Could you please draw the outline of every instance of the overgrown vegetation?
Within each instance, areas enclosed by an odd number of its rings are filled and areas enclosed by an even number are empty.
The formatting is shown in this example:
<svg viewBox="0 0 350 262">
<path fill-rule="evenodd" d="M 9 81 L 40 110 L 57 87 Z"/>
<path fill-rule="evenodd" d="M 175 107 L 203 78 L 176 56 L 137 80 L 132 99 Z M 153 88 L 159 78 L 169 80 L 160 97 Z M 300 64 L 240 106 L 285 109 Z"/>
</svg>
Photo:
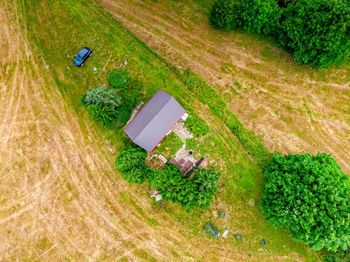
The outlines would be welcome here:
<svg viewBox="0 0 350 262">
<path fill-rule="evenodd" d="M 308 64 L 317 69 L 326 68 L 330 65 L 338 63 L 345 60 L 348 56 L 350 52 L 350 6 L 343 0 L 336 1 L 322 0 L 304 0 L 292 1 L 286 0 L 282 1 L 268 0 L 243 0 L 239 1 L 229 0 L 217 0 L 212 7 L 210 15 L 210 21 L 212 26 L 221 30 L 239 29 L 251 32 L 260 33 L 272 36 L 278 41 L 280 45 L 291 53 L 298 63 Z"/>
<path fill-rule="evenodd" d="M 200 137 L 207 134 L 208 132 L 208 127 L 206 123 L 201 119 L 195 116 L 192 115 L 188 117 L 185 122 L 184 121 L 186 127 L 193 133 L 194 133 L 196 137 Z"/>
<path fill-rule="evenodd" d="M 325 68 L 332 64 L 335 64 L 345 60 L 350 52 L 350 7 L 341 0 L 336 1 L 322 0 L 299 0 L 294 4 L 289 4 L 283 12 L 283 16 L 281 22 L 283 33 L 280 34 L 279 41 L 282 46 L 291 52 L 298 63 L 308 64 L 315 68 Z"/>
<path fill-rule="evenodd" d="M 113 70 L 109 73 L 108 77 L 108 81 L 110 85 L 114 88 L 118 88 L 123 90 L 125 91 L 127 87 L 131 80 L 130 74 L 125 70 Z"/>
<path fill-rule="evenodd" d="M 243 146 L 259 165 L 263 167 L 269 162 L 271 158 L 271 153 L 264 146 L 260 138 L 256 136 L 250 131 L 243 126 L 236 115 L 232 112 L 223 99 L 216 90 L 209 85 L 195 73 L 189 69 L 187 69 L 182 73 L 180 74 L 181 78 L 184 82 L 188 89 L 195 95 L 196 95 L 201 102 L 208 105 L 212 112 L 222 120 L 235 136 L 236 136 Z"/>
<path fill-rule="evenodd" d="M 126 106 L 131 110 L 138 104 L 139 104 L 142 96 L 141 94 L 142 86 L 142 82 L 137 79 L 131 79 L 131 77 L 127 70 L 112 70 L 108 75 L 108 82 L 112 88 L 116 88 L 119 92 L 121 95 Z"/>
<path fill-rule="evenodd" d="M 309 244 L 312 249 L 318 250 L 325 248 L 334 252 L 339 248 L 346 250 L 350 245 L 350 186 L 349 177 L 342 172 L 337 162 L 330 155 L 318 153 L 315 157 L 308 154 L 302 155 L 284 155 L 286 156 L 275 155 L 264 171 L 265 181 L 262 204 L 262 209 L 266 214 L 268 220 L 276 227 L 281 226 L 290 230 L 291 235 L 297 240 Z"/>
<path fill-rule="evenodd" d="M 130 116 L 130 110 L 126 106 L 122 104 L 122 99 L 115 90 L 107 88 L 108 87 L 98 86 L 97 88 L 91 89 L 86 92 L 81 98 L 82 104 L 87 108 L 88 112 L 92 115 L 93 119 L 105 126 L 111 128 L 122 125 L 126 123 Z"/>
<path fill-rule="evenodd" d="M 133 147 L 129 146 L 122 149 L 115 162 L 115 166 L 117 170 L 124 174 L 125 180 L 131 183 L 135 183 L 142 184 L 144 181 L 145 175 L 150 172 L 149 168 L 146 166 L 145 161 L 147 157 L 147 152 L 142 149 L 143 148 L 137 147 Z"/>
<path fill-rule="evenodd" d="M 159 169 L 151 169 L 145 165 L 145 159 L 147 158 L 147 154 L 142 148 L 125 147 L 116 159 L 116 169 L 122 173 L 127 181 L 133 183 L 143 183 L 145 178 L 149 184 L 150 187 L 159 190 L 164 200 L 180 204 L 189 212 L 196 207 L 200 207 L 201 210 L 205 210 L 210 207 L 213 196 L 217 191 L 217 184 L 219 177 L 219 175 L 214 168 L 206 169 L 196 169 L 192 180 L 190 180 L 183 175 L 176 166 L 171 164 Z"/>
</svg>

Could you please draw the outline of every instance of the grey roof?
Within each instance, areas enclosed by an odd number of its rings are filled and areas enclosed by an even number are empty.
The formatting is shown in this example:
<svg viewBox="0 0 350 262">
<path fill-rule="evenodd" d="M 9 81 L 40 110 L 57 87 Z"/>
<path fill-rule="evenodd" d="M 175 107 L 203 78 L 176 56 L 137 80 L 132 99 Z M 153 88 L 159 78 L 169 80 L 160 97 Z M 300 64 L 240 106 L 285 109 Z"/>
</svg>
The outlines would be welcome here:
<svg viewBox="0 0 350 262">
<path fill-rule="evenodd" d="M 125 127 L 124 131 L 131 139 L 135 143 L 149 152 L 162 140 L 167 133 L 181 117 L 185 113 L 185 109 L 170 95 L 164 91 L 160 89 L 149 101 L 130 123 Z"/>
</svg>

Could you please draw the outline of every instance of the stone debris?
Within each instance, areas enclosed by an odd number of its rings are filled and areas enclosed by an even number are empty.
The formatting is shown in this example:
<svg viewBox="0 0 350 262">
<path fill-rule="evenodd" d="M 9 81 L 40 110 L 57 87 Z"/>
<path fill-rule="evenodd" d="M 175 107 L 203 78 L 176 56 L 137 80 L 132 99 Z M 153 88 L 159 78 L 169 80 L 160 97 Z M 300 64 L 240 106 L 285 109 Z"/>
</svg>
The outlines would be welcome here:
<svg viewBox="0 0 350 262">
<path fill-rule="evenodd" d="M 153 153 L 149 159 L 150 160 L 154 158 L 157 158 L 161 160 L 162 162 L 167 163 L 167 159 L 162 155 L 154 154 Z"/>
<path fill-rule="evenodd" d="M 229 231 L 230 230 L 224 230 L 224 232 L 222 234 L 222 238 L 227 238 Z"/>
<path fill-rule="evenodd" d="M 165 163 L 167 162 L 167 159 L 162 155 L 158 155 L 158 158 Z"/>
<path fill-rule="evenodd" d="M 184 144 L 187 138 L 193 138 L 193 134 L 186 128 L 183 121 L 178 121 L 174 127 L 173 127 L 172 131 L 181 139 Z"/>
</svg>

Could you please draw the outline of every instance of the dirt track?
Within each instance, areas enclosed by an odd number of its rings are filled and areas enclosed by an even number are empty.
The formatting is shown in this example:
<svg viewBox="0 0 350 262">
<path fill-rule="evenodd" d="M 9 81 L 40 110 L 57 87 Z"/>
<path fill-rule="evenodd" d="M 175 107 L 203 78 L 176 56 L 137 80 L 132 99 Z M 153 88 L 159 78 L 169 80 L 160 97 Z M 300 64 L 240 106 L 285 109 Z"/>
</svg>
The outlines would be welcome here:
<svg viewBox="0 0 350 262">
<path fill-rule="evenodd" d="M 202 13 L 199 6 L 188 0 L 184 2 L 162 1 L 158 3 L 148 0 L 100 0 L 106 9 L 111 13 L 150 47 L 181 68 L 190 67 L 211 84 L 226 98 L 232 109 L 239 117 L 246 127 L 263 138 L 264 143 L 270 150 L 285 153 L 310 153 L 315 154 L 319 151 L 332 154 L 339 162 L 345 172 L 349 173 L 350 169 L 350 85 L 350 71 L 345 69 L 334 69 L 315 71 L 307 66 L 296 65 L 291 57 L 277 48 L 263 41 L 257 40 L 244 34 L 233 32 L 221 32 L 210 28 L 207 19 Z"/>
</svg>

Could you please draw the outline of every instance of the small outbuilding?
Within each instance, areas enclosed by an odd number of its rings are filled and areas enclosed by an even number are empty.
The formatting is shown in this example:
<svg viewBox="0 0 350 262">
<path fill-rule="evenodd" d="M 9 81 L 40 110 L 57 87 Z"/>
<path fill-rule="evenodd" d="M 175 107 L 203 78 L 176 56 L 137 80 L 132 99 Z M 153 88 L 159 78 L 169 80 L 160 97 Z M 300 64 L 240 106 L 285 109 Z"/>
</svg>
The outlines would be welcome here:
<svg viewBox="0 0 350 262">
<path fill-rule="evenodd" d="M 133 142 L 143 148 L 148 152 L 152 151 L 170 131 L 181 117 L 186 113 L 185 109 L 176 101 L 176 99 L 164 91 L 160 89 L 156 93 L 135 117 L 135 118 L 131 120 L 124 130 Z"/>
</svg>

